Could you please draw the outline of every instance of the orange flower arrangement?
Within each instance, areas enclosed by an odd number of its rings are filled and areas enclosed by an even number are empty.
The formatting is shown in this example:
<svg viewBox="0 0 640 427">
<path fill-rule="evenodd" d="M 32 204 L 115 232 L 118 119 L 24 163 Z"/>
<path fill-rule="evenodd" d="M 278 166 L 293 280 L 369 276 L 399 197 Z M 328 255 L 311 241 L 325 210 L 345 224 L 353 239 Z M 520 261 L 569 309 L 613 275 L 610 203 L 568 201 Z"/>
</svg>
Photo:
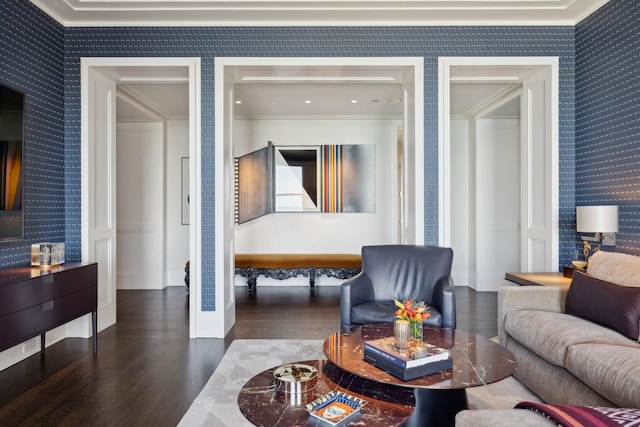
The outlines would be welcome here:
<svg viewBox="0 0 640 427">
<path fill-rule="evenodd" d="M 422 338 L 422 322 L 431 316 L 429 309 L 423 301 L 415 302 L 414 299 L 407 299 L 404 303 L 394 299 L 394 303 L 398 308 L 395 313 L 396 318 L 408 321 L 411 326 L 411 333 L 413 338 Z"/>
<path fill-rule="evenodd" d="M 405 320 L 411 322 L 421 322 L 430 317 L 431 317 L 431 313 L 430 313 L 428 308 L 423 301 L 416 302 L 412 299 L 407 299 L 404 303 L 394 299 L 394 303 L 398 308 L 395 313 L 396 318 Z"/>
</svg>

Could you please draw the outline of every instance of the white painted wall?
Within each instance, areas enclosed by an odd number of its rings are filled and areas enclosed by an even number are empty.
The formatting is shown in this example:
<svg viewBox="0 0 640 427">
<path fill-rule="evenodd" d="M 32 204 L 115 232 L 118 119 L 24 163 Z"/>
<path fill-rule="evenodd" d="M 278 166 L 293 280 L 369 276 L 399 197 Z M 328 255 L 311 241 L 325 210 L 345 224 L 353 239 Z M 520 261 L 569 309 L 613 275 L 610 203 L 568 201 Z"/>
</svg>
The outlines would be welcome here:
<svg viewBox="0 0 640 427">
<path fill-rule="evenodd" d="M 365 119 L 320 119 L 237 119 L 234 124 L 234 155 L 238 157 L 266 146 L 269 140 L 276 146 L 342 144 L 376 144 L 376 213 L 325 214 L 321 213 L 274 213 L 237 226 L 235 234 L 235 253 L 360 253 L 362 245 L 393 243 L 395 226 L 392 222 L 392 211 L 396 204 L 397 193 L 395 189 L 395 148 L 397 120 Z M 281 281 L 259 278 L 258 285 L 274 285 L 309 284 L 304 278 Z M 317 281 L 317 285 L 342 283 L 323 277 Z M 246 286 L 246 281 L 236 276 L 236 285 Z"/>
<path fill-rule="evenodd" d="M 163 123 L 135 122 L 123 122 L 118 124 L 118 289 L 160 289 L 167 286 L 184 286 L 184 266 L 189 257 L 189 225 L 183 225 L 181 215 L 181 158 L 189 156 L 188 120 L 169 120 Z"/>
<path fill-rule="evenodd" d="M 456 285 L 468 286 L 470 282 L 469 274 L 470 270 L 470 211 L 470 150 L 471 146 L 469 120 L 465 118 L 457 119 L 451 118 L 450 144 L 451 150 L 451 221 L 454 226 L 451 231 L 451 246 L 454 250 L 452 270 L 452 277 Z"/>
<path fill-rule="evenodd" d="M 166 286 L 184 286 L 184 271 L 185 263 L 189 258 L 189 225 L 181 225 L 181 158 L 189 156 L 189 139 L 188 120 L 168 120 L 166 124 L 167 153 L 166 160 L 166 219 L 165 230 L 166 252 L 166 275 L 165 282 Z"/>
<path fill-rule="evenodd" d="M 477 119 L 476 184 L 476 227 L 477 276 L 476 291 L 497 291 L 504 283 L 504 273 L 510 271 L 520 271 L 520 124 L 518 119 Z"/>
<path fill-rule="evenodd" d="M 164 166 L 165 150 L 164 123 L 117 123 L 117 130 L 117 240 L 117 289 L 162 289 L 165 262 L 164 243 Z"/>
<path fill-rule="evenodd" d="M 504 273 L 508 271 L 519 271 L 519 195 L 520 123 L 518 119 L 451 119 L 451 166 L 452 170 L 451 185 L 451 246 L 454 251 L 452 276 L 456 285 L 469 286 L 479 291 L 497 291 L 504 282 Z"/>
</svg>

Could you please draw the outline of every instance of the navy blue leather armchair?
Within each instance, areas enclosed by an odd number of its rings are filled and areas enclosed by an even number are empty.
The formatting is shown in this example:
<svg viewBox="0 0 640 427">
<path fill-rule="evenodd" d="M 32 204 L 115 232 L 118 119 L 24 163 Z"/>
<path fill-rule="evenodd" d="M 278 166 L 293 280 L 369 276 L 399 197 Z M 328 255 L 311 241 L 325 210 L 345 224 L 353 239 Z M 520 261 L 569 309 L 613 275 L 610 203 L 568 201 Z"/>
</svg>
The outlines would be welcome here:
<svg viewBox="0 0 640 427">
<path fill-rule="evenodd" d="M 392 299 L 403 300 L 411 298 L 417 301 L 423 301 L 429 306 L 432 316 L 424 321 L 424 325 L 451 328 L 456 328 L 456 309 L 453 282 L 450 275 L 453 257 L 453 249 L 430 246 L 403 245 L 382 245 L 378 246 L 363 246 L 362 251 L 362 272 L 345 282 L 341 285 L 341 330 L 346 331 L 357 325 L 394 322 L 396 307 Z"/>
</svg>

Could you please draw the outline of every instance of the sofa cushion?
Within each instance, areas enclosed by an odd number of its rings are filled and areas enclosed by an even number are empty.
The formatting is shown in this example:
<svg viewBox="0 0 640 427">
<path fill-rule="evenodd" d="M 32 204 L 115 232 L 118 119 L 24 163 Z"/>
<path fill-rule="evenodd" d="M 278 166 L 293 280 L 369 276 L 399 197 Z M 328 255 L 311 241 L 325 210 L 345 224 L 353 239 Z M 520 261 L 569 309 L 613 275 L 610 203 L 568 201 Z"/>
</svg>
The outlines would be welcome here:
<svg viewBox="0 0 640 427">
<path fill-rule="evenodd" d="M 600 279 L 606 280 L 618 285 L 630 287 L 640 287 L 640 257 L 628 254 L 600 251 L 598 251 L 590 257 L 587 269 L 588 274 Z"/>
<path fill-rule="evenodd" d="M 571 373 L 601 395 L 615 404 L 621 407 L 640 408 L 640 346 L 628 341 L 629 345 L 583 344 L 573 345 L 568 351 L 566 367 Z"/>
<path fill-rule="evenodd" d="M 565 306 L 565 312 L 616 330 L 627 337 L 636 341 L 640 340 L 640 288 L 619 286 L 580 272 L 575 272 L 567 295 Z"/>
<path fill-rule="evenodd" d="M 562 313 L 550 312 L 539 310 L 517 310 L 506 314 L 504 324 L 505 330 L 509 336 L 548 362 L 564 368 L 568 347 L 577 344 L 594 342 L 625 345 L 634 343 L 615 331 L 580 318 Z"/>
</svg>

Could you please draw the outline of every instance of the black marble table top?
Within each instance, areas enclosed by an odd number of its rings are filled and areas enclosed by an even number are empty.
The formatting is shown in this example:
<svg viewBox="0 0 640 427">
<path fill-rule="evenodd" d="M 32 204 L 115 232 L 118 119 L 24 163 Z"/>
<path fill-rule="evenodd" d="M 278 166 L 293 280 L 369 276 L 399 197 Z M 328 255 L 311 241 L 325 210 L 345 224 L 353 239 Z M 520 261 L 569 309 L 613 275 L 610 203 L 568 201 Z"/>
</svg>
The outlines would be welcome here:
<svg viewBox="0 0 640 427">
<path fill-rule="evenodd" d="M 335 332 L 324 342 L 323 350 L 328 359 L 346 371 L 369 380 L 404 387 L 432 389 L 461 389 L 489 384 L 503 379 L 515 372 L 517 364 L 511 352 L 498 344 L 484 337 L 463 330 L 429 327 L 424 327 L 424 341 L 450 350 L 450 355 L 453 359 L 453 369 L 408 381 L 403 381 L 363 360 L 363 341 L 391 336 L 393 332 L 393 324 L 377 324 L 356 327 L 346 334 L 342 332 Z"/>
<path fill-rule="evenodd" d="M 273 372 L 277 367 L 264 371 L 250 379 L 243 387 L 238 396 L 238 403 L 240 410 L 249 421 L 258 426 L 284 426 L 288 427 L 328 425 L 310 416 L 304 405 L 333 390 L 339 390 L 367 401 L 359 413 L 346 421 L 340 426 L 357 425 L 372 427 L 387 427 L 403 425 L 413 412 L 415 401 L 411 389 L 397 387 L 365 379 L 346 372 L 329 361 L 323 359 L 302 361 L 296 363 L 314 366 L 319 372 L 317 385 L 314 389 L 304 394 L 287 393 L 276 388 L 273 383 Z"/>
</svg>

